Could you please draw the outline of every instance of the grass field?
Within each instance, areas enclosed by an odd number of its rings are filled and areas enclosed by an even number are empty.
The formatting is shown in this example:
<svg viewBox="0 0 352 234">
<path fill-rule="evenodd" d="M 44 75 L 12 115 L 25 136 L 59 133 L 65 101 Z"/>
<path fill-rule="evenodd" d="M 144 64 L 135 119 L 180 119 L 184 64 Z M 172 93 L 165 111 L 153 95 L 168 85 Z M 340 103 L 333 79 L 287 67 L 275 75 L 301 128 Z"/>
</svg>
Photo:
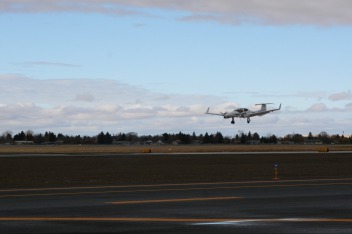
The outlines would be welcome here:
<svg viewBox="0 0 352 234">
<path fill-rule="evenodd" d="M 173 145 L 130 146 L 76 145 L 47 145 L 43 146 L 31 145 L 16 146 L 10 145 L 1 145 L 0 153 L 0 188 L 48 187 L 63 186 L 110 185 L 133 184 L 207 182 L 249 180 L 271 180 L 274 175 L 274 165 L 279 164 L 279 178 L 284 179 L 323 178 L 331 178 L 352 177 L 352 153 L 341 154 L 334 153 L 334 151 L 352 151 L 351 145 L 264 145 L 199 145 L 195 146 Z M 280 152 L 289 151 L 292 153 L 260 154 L 216 154 L 216 152 L 246 152 L 250 151 L 259 152 L 263 151 L 270 152 L 275 151 Z M 317 151 L 321 147 L 329 147 L 330 153 L 318 153 L 314 154 L 306 153 L 295 154 L 294 151 Z M 215 152 L 211 154 L 176 154 L 187 152 Z M 40 156 L 40 154 L 54 154 L 50 156 Z M 155 154 L 141 153 L 150 151 Z"/>
<path fill-rule="evenodd" d="M 293 153 L 259 154 L 200 154 L 196 155 L 186 154 L 146 154 L 124 155 L 112 154 L 104 155 L 100 154 L 87 156 L 83 155 L 51 156 L 38 156 L 0 157 L 0 188 L 55 187 L 101 185 L 149 184 L 162 183 L 179 183 L 233 181 L 250 180 L 272 180 L 274 176 L 274 165 L 278 164 L 279 177 L 281 180 L 292 179 L 317 178 L 341 178 L 352 177 L 352 153 L 338 154 L 330 151 L 329 153 L 303 153 L 297 154 Z"/>
<path fill-rule="evenodd" d="M 287 151 L 318 151 L 319 148 L 324 147 L 328 147 L 332 151 L 352 151 L 352 144 L 347 145 L 133 145 L 127 146 L 105 145 L 0 145 L 0 154 L 9 154 L 26 153 L 33 154 L 56 153 L 74 154 L 105 153 L 136 153 L 149 152 L 149 150 L 153 153 L 166 153 L 189 152 L 267 152 L 278 151 L 282 152 Z"/>
</svg>

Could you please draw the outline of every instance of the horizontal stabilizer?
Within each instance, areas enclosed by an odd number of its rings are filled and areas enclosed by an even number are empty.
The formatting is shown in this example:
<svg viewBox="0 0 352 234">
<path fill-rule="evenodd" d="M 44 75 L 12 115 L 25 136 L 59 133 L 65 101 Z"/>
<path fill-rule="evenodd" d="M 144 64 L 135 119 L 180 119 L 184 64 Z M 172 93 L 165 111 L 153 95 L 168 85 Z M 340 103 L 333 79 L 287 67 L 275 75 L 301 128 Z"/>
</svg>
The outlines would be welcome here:
<svg viewBox="0 0 352 234">
<path fill-rule="evenodd" d="M 254 105 L 262 105 L 275 104 L 273 103 L 261 103 L 257 104 Z"/>
</svg>

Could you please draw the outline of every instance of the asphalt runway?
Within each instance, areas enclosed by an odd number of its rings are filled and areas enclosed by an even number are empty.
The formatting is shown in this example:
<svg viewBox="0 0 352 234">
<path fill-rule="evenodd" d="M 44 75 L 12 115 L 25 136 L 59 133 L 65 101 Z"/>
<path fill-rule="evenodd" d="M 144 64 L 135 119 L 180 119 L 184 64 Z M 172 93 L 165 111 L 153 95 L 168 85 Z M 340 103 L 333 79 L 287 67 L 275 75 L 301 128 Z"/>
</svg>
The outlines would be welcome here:
<svg viewBox="0 0 352 234">
<path fill-rule="evenodd" d="M 163 184 L 141 185 L 71 187 L 59 188 L 5 189 L 0 190 L 0 233 L 321 233 L 351 233 L 352 227 L 352 178 L 331 179 L 274 180 L 262 181 L 244 181 L 200 183 Z"/>
</svg>

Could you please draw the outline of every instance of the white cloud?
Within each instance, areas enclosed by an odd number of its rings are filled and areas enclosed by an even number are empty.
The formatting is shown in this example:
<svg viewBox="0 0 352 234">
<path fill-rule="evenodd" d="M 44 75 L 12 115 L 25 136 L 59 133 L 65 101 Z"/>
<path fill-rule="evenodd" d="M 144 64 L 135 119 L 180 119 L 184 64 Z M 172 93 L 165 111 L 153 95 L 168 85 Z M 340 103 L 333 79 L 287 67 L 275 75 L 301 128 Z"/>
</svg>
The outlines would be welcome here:
<svg viewBox="0 0 352 234">
<path fill-rule="evenodd" d="M 279 111 L 260 117 L 253 117 L 249 125 L 245 119 L 236 119 L 236 124 L 232 125 L 228 119 L 224 119 L 220 116 L 203 115 L 209 105 L 212 112 L 229 111 L 241 106 L 237 103 L 225 100 L 220 97 L 204 95 L 182 95 L 157 93 L 138 87 L 111 80 L 82 79 L 52 80 L 38 80 L 16 75 L 0 75 L 0 133 L 10 129 L 14 133 L 21 131 L 32 130 L 36 132 L 52 131 L 56 133 L 94 135 L 102 131 L 108 131 L 113 134 L 120 132 L 136 132 L 140 134 L 161 134 L 165 132 L 176 133 L 180 131 L 190 133 L 194 131 L 198 134 L 221 132 L 225 135 L 235 136 L 239 130 L 257 132 L 261 135 L 272 133 L 280 136 L 294 132 L 306 133 L 308 130 L 317 134 L 323 130 L 329 133 L 343 132 L 352 132 L 352 120 L 346 113 L 352 111 L 352 103 L 346 104 L 345 108 L 331 108 L 322 102 L 314 104 L 307 110 L 296 111 L 286 110 L 285 106 Z M 254 105 L 249 109 L 256 109 Z"/>
<path fill-rule="evenodd" d="M 42 66 L 54 66 L 59 67 L 76 68 L 81 67 L 80 65 L 67 63 L 57 62 L 39 61 L 33 61 L 29 62 L 19 63 L 18 65 L 25 67 Z"/>
<path fill-rule="evenodd" d="M 4 0 L 0 5 L 0 12 L 32 13 L 43 12 L 71 12 L 94 13 L 108 14 L 124 16 L 127 15 L 140 15 L 151 16 L 152 9 L 179 11 L 185 13 L 181 20 L 190 21 L 199 20 L 203 21 L 207 20 L 230 24 L 248 23 L 278 25 L 284 24 L 333 25 L 351 25 L 352 21 L 352 13 L 351 15 L 352 3 L 350 0 L 307 0 L 303 1 L 281 0 L 209 0 L 190 0 L 186 1 L 174 0 L 146 0 L 142 1 L 138 0 L 77 0 L 73 1 L 63 0 Z"/>
<path fill-rule="evenodd" d="M 315 112 L 324 112 L 328 110 L 327 106 L 325 104 L 321 103 L 319 103 L 312 105 L 309 109 L 308 107 L 308 111 Z"/>
<path fill-rule="evenodd" d="M 326 98 L 327 96 L 327 92 L 325 91 L 296 91 L 298 92 L 286 93 L 273 93 L 267 94 L 255 93 L 254 92 L 253 97 L 261 98 L 273 98 L 277 99 L 284 98 L 297 98 L 312 99 L 321 100 Z"/>
<path fill-rule="evenodd" d="M 351 100 L 352 98 L 352 94 L 350 90 L 347 92 L 345 92 L 335 93 L 329 96 L 329 99 L 333 101 L 347 100 Z"/>
<path fill-rule="evenodd" d="M 351 111 L 351 103 L 345 105 L 345 107 L 330 107 L 332 108 L 327 107 L 327 105 L 323 103 L 316 103 L 309 107 L 306 111 L 313 112 L 327 112 L 332 113 L 343 112 L 347 112 Z"/>
<path fill-rule="evenodd" d="M 170 130 L 172 125 L 167 126 L 164 130 L 157 123 L 162 119 L 166 119 L 171 122 L 188 122 L 180 119 L 189 119 L 203 114 L 207 106 L 201 103 L 223 103 L 223 99 L 210 96 L 168 94 L 166 99 L 164 94 L 151 92 L 147 90 L 112 80 L 77 79 L 67 80 L 38 80 L 16 75 L 0 75 L 0 113 L 1 118 L 0 129 L 23 130 L 29 129 L 41 131 L 46 130 L 75 133 L 86 126 L 86 133 L 92 134 L 91 129 L 97 130 L 118 128 L 135 130 L 133 128 L 144 129 L 152 124 L 158 125 L 153 132 Z"/>
<path fill-rule="evenodd" d="M 346 103 L 346 110 L 351 111 L 352 111 L 352 103 L 348 103 L 347 105 Z"/>
<path fill-rule="evenodd" d="M 86 93 L 87 94 L 80 94 L 76 95 L 75 99 L 76 101 L 89 102 L 93 102 L 94 100 L 94 96 L 90 94 Z"/>
</svg>

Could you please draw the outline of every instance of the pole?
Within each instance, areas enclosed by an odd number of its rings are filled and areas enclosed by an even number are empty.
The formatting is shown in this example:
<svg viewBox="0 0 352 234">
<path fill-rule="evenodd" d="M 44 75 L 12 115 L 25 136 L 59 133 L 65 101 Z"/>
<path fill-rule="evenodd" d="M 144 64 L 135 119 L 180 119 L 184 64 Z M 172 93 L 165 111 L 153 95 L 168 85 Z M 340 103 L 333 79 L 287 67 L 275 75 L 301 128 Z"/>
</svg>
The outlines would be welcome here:
<svg viewBox="0 0 352 234">
<path fill-rule="evenodd" d="M 274 178 L 273 179 L 275 180 L 279 180 L 278 173 L 278 163 L 275 163 L 274 168 Z"/>
</svg>

